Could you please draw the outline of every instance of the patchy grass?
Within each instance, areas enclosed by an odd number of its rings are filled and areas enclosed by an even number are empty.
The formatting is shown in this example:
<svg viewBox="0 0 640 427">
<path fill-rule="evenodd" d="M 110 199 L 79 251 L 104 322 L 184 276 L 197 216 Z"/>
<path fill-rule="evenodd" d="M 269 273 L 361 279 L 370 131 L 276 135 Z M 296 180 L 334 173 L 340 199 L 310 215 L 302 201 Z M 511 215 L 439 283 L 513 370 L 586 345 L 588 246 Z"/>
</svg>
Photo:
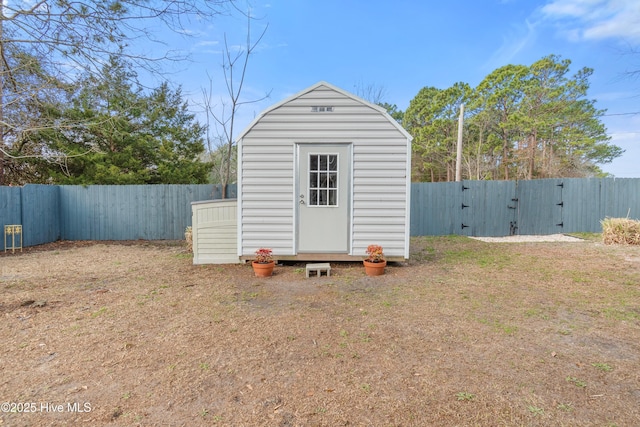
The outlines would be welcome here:
<svg viewBox="0 0 640 427">
<path fill-rule="evenodd" d="M 476 396 L 474 394 L 467 392 L 457 392 L 456 395 L 457 400 L 462 401 L 470 401 L 474 400 Z"/>
<path fill-rule="evenodd" d="M 592 366 L 604 372 L 609 372 L 613 370 L 613 369 L 609 364 L 605 363 L 592 363 Z"/>
<path fill-rule="evenodd" d="M 272 279 L 255 279 L 249 265 L 194 266 L 185 248 L 173 243 L 126 242 L 121 244 L 63 243 L 0 258 L 3 274 L 0 278 L 1 398 L 16 402 L 90 402 L 91 413 L 0 413 L 0 424 L 15 426 L 84 425 L 270 425 L 323 426 L 336 425 L 541 426 L 552 425 L 569 426 L 640 425 L 640 378 L 640 257 L 635 246 L 604 246 L 596 236 L 579 243 L 487 243 L 459 237 L 413 238 L 410 262 L 390 265 L 384 277 L 366 277 L 359 263 L 332 263 L 332 277 L 304 279 L 304 264 L 277 267 Z"/>
</svg>

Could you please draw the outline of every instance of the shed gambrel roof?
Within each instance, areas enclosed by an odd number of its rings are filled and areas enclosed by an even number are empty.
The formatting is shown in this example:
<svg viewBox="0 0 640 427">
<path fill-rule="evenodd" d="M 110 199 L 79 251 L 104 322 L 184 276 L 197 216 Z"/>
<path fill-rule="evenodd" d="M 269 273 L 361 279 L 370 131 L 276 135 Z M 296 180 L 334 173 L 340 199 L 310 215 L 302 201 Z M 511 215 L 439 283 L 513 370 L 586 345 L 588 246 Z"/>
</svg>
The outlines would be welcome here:
<svg viewBox="0 0 640 427">
<path fill-rule="evenodd" d="M 369 102 L 351 93 L 341 89 L 324 81 L 321 81 L 281 101 L 264 110 L 238 135 L 237 140 L 240 140 L 246 136 L 251 130 L 265 115 L 298 98 L 323 86 L 355 101 L 371 108 L 377 111 L 381 114 L 400 132 L 410 141 L 414 138 L 395 120 L 391 117 L 383 107 Z"/>
</svg>

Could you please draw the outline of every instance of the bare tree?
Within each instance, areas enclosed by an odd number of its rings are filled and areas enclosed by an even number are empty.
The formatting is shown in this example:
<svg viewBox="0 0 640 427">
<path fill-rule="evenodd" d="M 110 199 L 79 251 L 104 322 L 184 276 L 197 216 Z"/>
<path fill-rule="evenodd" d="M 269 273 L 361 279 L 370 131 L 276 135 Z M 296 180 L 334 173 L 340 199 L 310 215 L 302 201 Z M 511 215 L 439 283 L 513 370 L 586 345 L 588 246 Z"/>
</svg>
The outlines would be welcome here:
<svg viewBox="0 0 640 427">
<path fill-rule="evenodd" d="M 207 139 L 210 150 L 213 146 L 212 139 L 216 142 L 216 150 L 223 155 L 217 163 L 218 173 L 222 187 L 222 199 L 227 198 L 227 186 L 230 182 L 232 174 L 235 142 L 236 122 L 239 110 L 245 105 L 257 103 L 269 97 L 270 91 L 260 98 L 247 100 L 242 98 L 243 90 L 250 58 L 266 33 L 268 24 L 254 42 L 252 39 L 251 24 L 254 19 L 250 13 L 246 13 L 247 23 L 247 28 L 245 44 L 242 48 L 235 49 L 229 46 L 226 33 L 224 37 L 224 45 L 223 60 L 221 66 L 223 73 L 226 93 L 224 98 L 220 99 L 220 106 L 213 103 L 213 79 L 209 76 L 209 88 L 203 90 L 205 108 L 207 116 L 207 124 L 213 123 L 213 130 L 210 126 L 208 132 L 215 131 L 215 137 L 208 135 Z"/>
<path fill-rule="evenodd" d="M 384 103 L 388 95 L 385 86 L 379 85 L 373 83 L 365 84 L 360 81 L 355 86 L 356 91 L 356 95 L 374 104 L 380 105 Z"/>
<path fill-rule="evenodd" d="M 621 51 L 621 55 L 630 56 L 632 60 L 635 60 L 632 65 L 632 69 L 626 70 L 623 74 L 624 77 L 632 80 L 636 80 L 640 78 L 640 46 L 627 45 L 626 50 Z"/>
<path fill-rule="evenodd" d="M 63 102 L 70 83 L 82 73 L 97 72 L 112 54 L 118 54 L 150 72 L 158 72 L 163 61 L 184 59 L 183 55 L 170 51 L 154 57 L 145 51 L 142 43 L 138 43 L 138 50 L 133 49 L 136 41 L 161 42 L 156 36 L 162 28 L 184 33 L 191 19 L 206 19 L 225 12 L 225 6 L 232 0 L 12 0 L 8 2 L 0 2 L 0 186 L 7 182 L 6 172 L 10 161 L 13 168 L 20 169 L 19 158 L 26 156 L 40 156 L 44 158 L 65 154 L 47 152 L 46 147 L 32 147 L 31 153 L 18 150 L 28 146 L 21 143 L 27 140 L 30 132 L 82 124 L 61 123 L 53 117 L 45 117 L 41 114 L 25 114 L 27 108 L 46 109 L 46 101 Z"/>
</svg>

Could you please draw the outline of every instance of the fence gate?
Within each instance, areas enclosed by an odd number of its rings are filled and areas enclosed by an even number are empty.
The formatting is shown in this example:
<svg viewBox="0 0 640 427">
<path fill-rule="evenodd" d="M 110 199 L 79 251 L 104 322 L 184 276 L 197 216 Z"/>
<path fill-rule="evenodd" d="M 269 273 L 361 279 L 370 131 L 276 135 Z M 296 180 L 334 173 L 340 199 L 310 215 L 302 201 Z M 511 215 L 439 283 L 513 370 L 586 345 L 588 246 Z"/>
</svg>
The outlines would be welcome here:
<svg viewBox="0 0 640 427">
<path fill-rule="evenodd" d="M 565 226 L 564 215 L 564 189 L 565 185 L 563 181 L 558 179 L 547 179 L 543 180 L 518 181 L 515 193 L 516 204 L 517 232 L 514 234 L 527 235 L 545 235 L 565 232 Z"/>
<path fill-rule="evenodd" d="M 457 196 L 460 222 L 456 234 L 473 236 L 539 235 L 561 233 L 565 230 L 564 207 L 564 182 L 560 180 L 549 179 L 532 181 L 461 181 Z"/>
<path fill-rule="evenodd" d="M 514 202 L 516 191 L 516 181 L 493 181 L 489 186 L 486 181 L 464 181 L 460 183 L 459 204 L 461 222 L 457 233 L 469 236 L 506 236 L 514 232 L 515 212 Z"/>
</svg>

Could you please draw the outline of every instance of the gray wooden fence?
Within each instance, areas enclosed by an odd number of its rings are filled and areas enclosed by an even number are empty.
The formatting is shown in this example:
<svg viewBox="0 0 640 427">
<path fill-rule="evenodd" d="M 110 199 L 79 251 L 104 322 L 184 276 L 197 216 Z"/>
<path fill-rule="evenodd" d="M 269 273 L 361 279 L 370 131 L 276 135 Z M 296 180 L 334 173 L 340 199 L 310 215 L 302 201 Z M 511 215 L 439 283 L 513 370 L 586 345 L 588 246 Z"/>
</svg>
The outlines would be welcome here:
<svg viewBox="0 0 640 427">
<path fill-rule="evenodd" d="M 572 232 L 601 232 L 600 221 L 606 217 L 623 217 L 640 218 L 640 178 L 609 179 L 553 179 L 526 181 L 466 181 L 455 183 L 413 183 L 411 198 L 411 235 L 436 235 L 503 236 L 514 234 L 548 234 Z M 205 185 L 63 186 L 27 185 L 23 187 L 0 187 L 0 224 L 22 224 L 24 246 L 31 246 L 58 240 L 136 240 L 183 239 L 185 228 L 191 224 L 191 202 L 221 198 L 221 186 Z M 230 197 L 236 197 L 236 189 L 234 185 L 228 187 Z M 4 239 L 0 250 L 4 250 Z"/>
<path fill-rule="evenodd" d="M 25 247 L 60 240 L 143 240 L 183 239 L 185 228 L 191 225 L 191 202 L 221 198 L 221 187 L 212 185 L 182 185 L 72 186 L 27 185 L 23 187 L 0 187 L 0 225 L 19 224 L 23 225 L 23 243 Z M 231 184 L 228 188 L 229 197 L 235 197 L 236 186 Z M 3 236 L 0 250 L 4 250 L 5 244 Z"/>
<path fill-rule="evenodd" d="M 600 221 L 607 217 L 623 217 L 640 218 L 640 178 L 607 179 L 552 179 L 525 181 L 466 181 L 454 183 L 413 183 L 411 198 L 411 234 L 415 236 L 422 235 L 444 235 L 453 234 L 473 236 L 505 236 L 513 234 L 536 235 L 576 232 L 601 232 Z"/>
<path fill-rule="evenodd" d="M 184 238 L 185 228 L 191 224 L 191 202 L 211 199 L 217 197 L 213 193 L 214 185 L 130 185 L 124 186 L 96 185 L 87 187 L 77 186 L 60 186 L 61 236 L 66 240 L 149 240 L 180 239 Z"/>
<path fill-rule="evenodd" d="M 60 221 L 59 200 L 59 187 L 44 185 L 28 185 L 24 187 L 0 187 L 0 222 L 2 238 L 0 249 L 4 250 L 5 246 L 4 225 L 23 225 L 23 246 L 32 246 L 55 241 L 61 238 L 59 225 Z"/>
</svg>

